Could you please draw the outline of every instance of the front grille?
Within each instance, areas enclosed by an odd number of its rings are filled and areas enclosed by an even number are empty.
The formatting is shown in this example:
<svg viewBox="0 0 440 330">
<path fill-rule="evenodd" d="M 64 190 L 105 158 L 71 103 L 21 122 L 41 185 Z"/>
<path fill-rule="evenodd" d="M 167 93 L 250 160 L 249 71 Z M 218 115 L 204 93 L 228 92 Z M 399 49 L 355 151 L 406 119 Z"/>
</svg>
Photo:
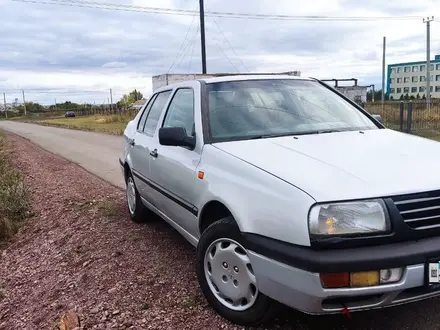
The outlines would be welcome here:
<svg viewBox="0 0 440 330">
<path fill-rule="evenodd" d="M 433 191 L 424 193 L 393 197 L 392 199 L 399 211 L 406 224 L 412 229 L 421 230 L 435 228 L 440 228 L 440 191 Z"/>
</svg>

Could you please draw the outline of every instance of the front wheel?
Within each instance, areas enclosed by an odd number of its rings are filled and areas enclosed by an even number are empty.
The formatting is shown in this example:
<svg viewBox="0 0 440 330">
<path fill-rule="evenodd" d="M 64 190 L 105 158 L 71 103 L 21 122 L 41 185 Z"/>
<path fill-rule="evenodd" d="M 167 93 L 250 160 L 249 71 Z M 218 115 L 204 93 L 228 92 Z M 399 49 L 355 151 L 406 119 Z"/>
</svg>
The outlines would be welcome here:
<svg viewBox="0 0 440 330">
<path fill-rule="evenodd" d="M 207 300 L 220 315 L 232 322 L 243 326 L 259 324 L 268 320 L 273 314 L 273 301 L 258 290 L 256 278 L 246 250 L 241 243 L 242 239 L 239 229 L 232 217 L 227 217 L 212 224 L 201 236 L 197 249 L 197 275 L 200 286 Z"/>
</svg>

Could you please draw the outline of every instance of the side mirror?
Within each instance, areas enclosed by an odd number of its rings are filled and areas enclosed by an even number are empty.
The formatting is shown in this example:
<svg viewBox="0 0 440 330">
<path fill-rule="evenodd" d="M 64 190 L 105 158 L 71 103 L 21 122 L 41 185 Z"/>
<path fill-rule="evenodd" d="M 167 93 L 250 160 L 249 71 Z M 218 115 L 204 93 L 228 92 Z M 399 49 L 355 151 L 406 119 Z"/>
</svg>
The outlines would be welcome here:
<svg viewBox="0 0 440 330">
<path fill-rule="evenodd" d="M 196 142 L 195 137 L 191 137 L 187 135 L 185 128 L 181 127 L 163 127 L 159 129 L 159 142 L 161 145 L 172 146 L 176 146 L 187 147 L 191 149 L 195 148 Z"/>
<path fill-rule="evenodd" d="M 372 117 L 376 120 L 382 124 L 383 124 L 383 121 L 381 115 L 375 114 L 373 114 Z"/>
</svg>

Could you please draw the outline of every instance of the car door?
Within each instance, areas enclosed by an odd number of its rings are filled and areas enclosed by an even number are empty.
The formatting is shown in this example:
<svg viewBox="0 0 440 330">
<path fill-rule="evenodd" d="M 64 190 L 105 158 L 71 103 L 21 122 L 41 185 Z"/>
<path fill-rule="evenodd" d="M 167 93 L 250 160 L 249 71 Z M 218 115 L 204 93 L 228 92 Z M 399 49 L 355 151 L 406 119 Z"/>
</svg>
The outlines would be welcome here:
<svg viewBox="0 0 440 330">
<path fill-rule="evenodd" d="M 160 209 L 164 214 L 194 237 L 197 237 L 198 229 L 198 222 L 197 220 L 198 210 L 195 205 L 198 198 L 199 186 L 201 183 L 196 172 L 196 169 L 200 161 L 202 146 L 203 143 L 201 126 L 194 123 L 202 120 L 198 112 L 195 112 L 195 105 L 200 105 L 199 91 L 195 92 L 194 87 L 182 87 L 177 88 L 172 98 L 162 119 L 162 123 L 161 127 L 184 127 L 188 135 L 196 136 L 196 146 L 193 151 L 184 147 L 166 146 L 160 145 L 157 131 L 154 141 L 157 154 L 150 161 L 150 167 L 151 177 L 154 181 L 157 189 L 156 198 L 156 202 Z"/>
<path fill-rule="evenodd" d="M 150 175 L 150 153 L 152 149 L 154 133 L 160 116 L 171 94 L 171 90 L 168 91 L 160 92 L 154 95 L 149 103 L 145 108 L 144 112 L 139 120 L 137 129 L 130 153 L 132 164 L 132 170 L 136 186 L 138 189 L 140 195 L 146 200 L 154 205 L 151 187 L 148 183 L 148 178 Z"/>
</svg>

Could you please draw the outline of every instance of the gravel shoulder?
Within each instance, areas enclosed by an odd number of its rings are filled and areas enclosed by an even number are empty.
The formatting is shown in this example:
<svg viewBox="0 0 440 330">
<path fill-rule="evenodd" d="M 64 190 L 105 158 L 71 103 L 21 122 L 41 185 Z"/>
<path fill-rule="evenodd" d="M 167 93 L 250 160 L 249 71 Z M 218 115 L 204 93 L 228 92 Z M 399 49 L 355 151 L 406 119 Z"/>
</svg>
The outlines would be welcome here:
<svg viewBox="0 0 440 330">
<path fill-rule="evenodd" d="M 62 313 L 74 309 L 81 318 L 82 328 L 88 329 L 242 329 L 220 318 L 207 304 L 198 286 L 195 271 L 195 249 L 163 221 L 154 218 L 146 225 L 137 225 L 128 220 L 123 191 L 96 177 L 75 164 L 44 150 L 27 140 L 12 134 L 7 134 L 9 140 L 15 147 L 15 165 L 23 174 L 32 196 L 33 215 L 4 250 L 0 251 L 0 330 L 52 329 Z M 262 329 L 440 329 L 440 301 L 436 299 L 384 310 L 352 314 L 351 320 L 342 316 L 318 317 L 304 315 L 287 308 L 280 308 L 279 318 Z"/>
</svg>

